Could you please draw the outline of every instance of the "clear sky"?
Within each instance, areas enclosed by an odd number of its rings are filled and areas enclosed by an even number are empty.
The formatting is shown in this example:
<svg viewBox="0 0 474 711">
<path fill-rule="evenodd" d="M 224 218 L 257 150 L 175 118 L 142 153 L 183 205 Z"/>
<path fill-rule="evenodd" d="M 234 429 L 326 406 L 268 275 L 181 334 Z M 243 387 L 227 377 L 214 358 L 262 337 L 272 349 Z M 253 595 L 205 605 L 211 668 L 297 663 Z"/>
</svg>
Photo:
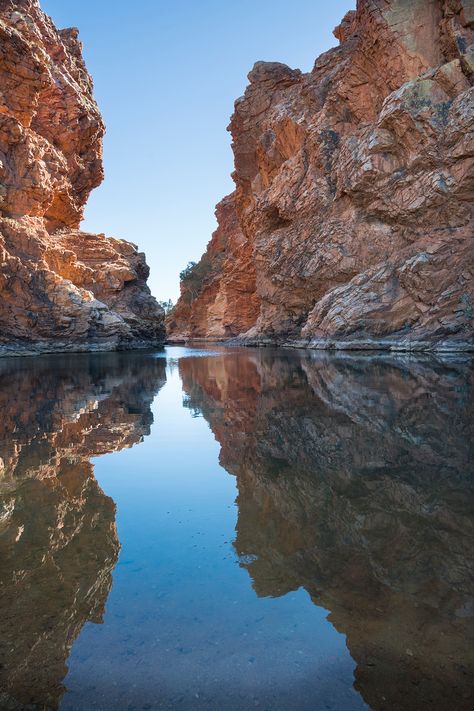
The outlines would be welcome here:
<svg viewBox="0 0 474 711">
<path fill-rule="evenodd" d="M 355 7 L 355 0 L 240 0 L 230 3 L 225 0 L 142 0 L 134 3 L 129 0 L 41 0 L 42 7 L 53 19 L 59 28 L 75 26 L 79 27 L 87 64 L 95 82 L 95 94 L 107 126 L 107 134 L 104 149 L 105 181 L 90 197 L 83 229 L 132 240 L 145 251 L 151 268 L 150 285 L 156 298 L 175 300 L 179 292 L 179 271 L 190 261 L 199 259 L 215 227 L 214 208 L 216 203 L 234 187 L 230 175 L 234 165 L 227 128 L 235 99 L 243 94 L 251 67 L 256 60 L 280 61 L 308 72 L 319 54 L 337 43 L 331 32 L 348 10 Z"/>
</svg>

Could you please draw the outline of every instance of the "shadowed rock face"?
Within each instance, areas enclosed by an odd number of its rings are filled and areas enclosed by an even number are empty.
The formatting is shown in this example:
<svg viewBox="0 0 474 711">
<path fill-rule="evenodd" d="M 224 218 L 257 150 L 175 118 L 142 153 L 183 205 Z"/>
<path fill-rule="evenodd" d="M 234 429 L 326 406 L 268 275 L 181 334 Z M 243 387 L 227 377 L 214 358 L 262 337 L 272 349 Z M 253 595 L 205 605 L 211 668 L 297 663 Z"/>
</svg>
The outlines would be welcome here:
<svg viewBox="0 0 474 711">
<path fill-rule="evenodd" d="M 233 332 L 240 328 L 243 342 L 302 342 L 315 348 L 344 347 L 422 349 L 428 348 L 473 349 L 474 290 L 473 233 L 474 164 L 472 159 L 474 51 L 474 6 L 471 0 L 358 0 L 356 11 L 349 12 L 334 33 L 341 43 L 318 58 L 307 75 L 278 63 L 257 62 L 249 75 L 249 87 L 236 103 L 230 126 L 233 142 L 236 191 L 223 202 L 233 204 L 238 222 L 230 229 L 218 206 L 219 230 L 214 234 L 202 263 L 211 263 L 190 305 L 186 283 L 179 304 L 168 321 L 170 335 L 206 336 L 227 335 L 221 325 L 233 323 Z M 241 323 L 236 315 L 234 276 L 240 273 L 248 304 Z"/>
<path fill-rule="evenodd" d="M 203 336 L 219 340 L 235 336 L 251 327 L 257 318 L 259 305 L 256 293 L 256 276 L 250 244 L 243 234 L 236 211 L 235 196 L 230 194 L 220 202 L 216 209 L 218 227 L 209 243 L 205 254 L 189 279 L 181 281 L 181 297 L 166 320 L 167 331 L 175 341 L 182 341 L 190 338 Z"/>
<path fill-rule="evenodd" d="M 38 0 L 0 0 L 0 354 L 64 350 L 109 350 L 161 343 L 164 338 L 164 313 L 145 286 L 149 271 L 144 256 L 135 245 L 121 240 L 80 232 L 79 227 L 89 194 L 103 179 L 102 156 L 103 122 L 92 93 L 92 81 L 84 64 L 77 29 L 57 30 L 50 19 L 40 10 Z"/>
<path fill-rule="evenodd" d="M 2 410 L 0 435 L 0 708 L 15 711 L 23 709 L 57 709 L 64 690 L 62 681 L 67 671 L 66 663 L 72 644 L 87 621 L 100 623 L 111 584 L 111 574 L 117 560 L 119 547 L 115 523 L 115 504 L 100 488 L 95 478 L 91 457 L 133 446 L 147 436 L 153 419 L 149 405 L 165 380 L 164 361 L 146 356 L 105 355 L 39 358 L 34 361 L 4 359 L 0 365 L 0 395 Z"/>
<path fill-rule="evenodd" d="M 474 470 L 474 370 L 472 362 L 424 360 L 382 357 L 287 357 L 266 352 L 236 356 L 180 360 L 180 370 L 190 407 L 202 411 L 221 446 L 220 462 L 237 479 L 239 511 L 235 546 L 259 596 L 280 596 L 303 585 L 316 603 L 329 610 L 329 619 L 347 638 L 348 648 L 357 664 L 355 686 L 373 709 L 472 709 L 474 686 Z"/>
</svg>

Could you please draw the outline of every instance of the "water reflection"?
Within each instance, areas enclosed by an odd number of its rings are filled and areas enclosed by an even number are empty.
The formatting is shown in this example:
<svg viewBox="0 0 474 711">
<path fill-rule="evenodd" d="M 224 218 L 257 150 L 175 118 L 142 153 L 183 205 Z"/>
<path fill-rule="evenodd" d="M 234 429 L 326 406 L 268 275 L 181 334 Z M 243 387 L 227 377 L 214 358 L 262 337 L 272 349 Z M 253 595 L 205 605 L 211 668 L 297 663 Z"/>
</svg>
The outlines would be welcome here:
<svg viewBox="0 0 474 711">
<path fill-rule="evenodd" d="M 100 489 L 89 458 L 131 446 L 148 434 L 152 420 L 150 406 L 154 396 L 165 381 L 164 362 L 152 358 L 116 355 L 76 356 L 0 361 L 0 591 L 0 709 L 56 709 L 64 692 L 63 679 L 67 671 L 66 662 L 71 647 L 86 621 L 100 622 L 111 585 L 111 573 L 117 560 L 119 547 L 115 523 L 115 503 Z"/>
<path fill-rule="evenodd" d="M 347 637 L 348 647 L 357 664 L 355 685 L 372 709 L 472 709 L 473 700 L 474 658 L 474 479 L 473 475 L 474 371 L 470 363 L 453 359 L 443 362 L 432 359 L 282 354 L 256 352 L 180 361 L 180 372 L 187 395 L 186 405 L 206 417 L 221 447 L 220 463 L 237 478 L 239 510 L 235 548 L 258 596 L 281 596 L 303 585 L 315 603 L 329 609 L 332 624 Z"/>
<path fill-rule="evenodd" d="M 375 710 L 472 709 L 474 669 L 474 588 L 473 365 L 469 360 L 320 354 L 245 350 L 193 354 L 189 349 L 171 349 L 163 358 L 145 354 L 88 355 L 0 361 L 0 709 L 118 709 L 207 709 L 245 711 L 249 708 L 351 711 L 369 706 Z M 143 446 L 93 464 L 90 458 L 130 448 L 151 433 L 153 399 L 159 391 L 157 424 Z"/>
</svg>

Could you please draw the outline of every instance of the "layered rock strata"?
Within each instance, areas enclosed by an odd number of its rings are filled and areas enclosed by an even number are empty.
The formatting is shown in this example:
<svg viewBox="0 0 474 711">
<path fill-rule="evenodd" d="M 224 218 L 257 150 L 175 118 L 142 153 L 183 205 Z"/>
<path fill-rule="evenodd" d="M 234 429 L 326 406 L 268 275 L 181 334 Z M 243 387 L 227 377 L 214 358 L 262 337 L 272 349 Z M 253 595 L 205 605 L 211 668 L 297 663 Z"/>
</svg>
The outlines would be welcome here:
<svg viewBox="0 0 474 711">
<path fill-rule="evenodd" d="M 356 663 L 355 686 L 373 711 L 432 709 L 471 709 L 474 696 L 474 558 L 472 553 L 474 497 L 472 474 L 473 448 L 474 371 L 471 362 L 430 360 L 418 361 L 397 357 L 301 355 L 300 362 L 266 351 L 231 356 L 181 359 L 179 365 L 189 407 L 206 417 L 221 447 L 220 464 L 236 477 L 238 516 L 234 546 L 258 596 L 282 596 L 303 586 L 316 604 L 328 610 L 331 623 L 346 636 L 348 648 Z"/>
<path fill-rule="evenodd" d="M 473 349 L 474 345 L 474 255 L 473 242 L 474 154 L 474 3 L 470 0 L 358 0 L 356 10 L 348 13 L 334 33 L 341 44 L 319 57 L 307 75 L 278 63 L 258 62 L 249 74 L 249 87 L 236 103 L 230 126 L 235 163 L 235 192 L 224 201 L 235 205 L 236 221 L 230 230 L 222 219 L 204 257 L 213 267 L 191 299 L 183 283 L 183 295 L 168 322 L 171 335 L 209 337 L 240 334 L 242 343 L 288 343 L 326 348 Z M 240 285 L 249 303 L 240 322 L 234 295 Z"/>
<path fill-rule="evenodd" d="M 93 97 L 92 81 L 84 64 L 77 29 L 57 30 L 50 19 L 40 10 L 38 0 L 0 1 L 0 354 L 63 350 L 108 350 L 139 347 L 163 342 L 164 336 L 164 313 L 145 286 L 149 271 L 144 256 L 132 243 L 81 232 L 79 228 L 89 194 L 103 179 L 102 155 L 103 121 Z"/>
<path fill-rule="evenodd" d="M 216 212 L 218 227 L 208 245 L 207 250 L 200 261 L 181 282 L 181 293 L 179 301 L 167 318 L 167 330 L 173 341 L 181 341 L 191 338 L 208 338 L 220 340 L 234 336 L 252 327 L 258 315 L 259 302 L 256 292 L 256 273 L 252 255 L 251 243 L 245 238 L 241 228 L 236 210 L 235 194 L 226 197 L 217 205 Z"/>
<path fill-rule="evenodd" d="M 119 546 L 115 522 L 115 503 L 100 489 L 90 458 L 132 446 L 149 433 L 153 418 L 150 407 L 155 394 L 165 382 L 165 362 L 145 355 L 112 353 L 73 356 L 37 358 L 33 367 L 31 359 L 2 359 L 0 366 L 0 401 L 4 415 L 0 424 L 0 708 L 9 711 L 29 709 L 58 709 L 65 690 L 63 680 L 67 672 L 67 661 L 72 645 L 86 622 L 101 623 L 112 582 L 112 571 L 117 561 Z"/>
</svg>

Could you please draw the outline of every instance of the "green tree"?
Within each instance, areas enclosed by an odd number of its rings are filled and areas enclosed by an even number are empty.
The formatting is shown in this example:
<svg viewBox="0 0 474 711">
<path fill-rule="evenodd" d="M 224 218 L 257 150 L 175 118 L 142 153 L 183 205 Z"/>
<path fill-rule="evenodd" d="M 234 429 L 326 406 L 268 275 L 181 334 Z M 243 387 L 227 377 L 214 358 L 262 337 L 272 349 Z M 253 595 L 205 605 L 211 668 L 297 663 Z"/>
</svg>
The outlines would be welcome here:
<svg viewBox="0 0 474 711">
<path fill-rule="evenodd" d="M 168 301 L 158 301 L 159 305 L 164 309 L 166 315 L 168 315 L 171 311 L 173 309 L 174 305 L 171 299 L 166 300 Z"/>
<path fill-rule="evenodd" d="M 211 260 L 206 254 L 198 263 L 192 262 L 188 262 L 187 267 L 180 272 L 180 280 L 183 288 L 182 293 L 185 300 L 188 303 L 192 302 L 201 292 L 204 287 L 212 276 L 213 272 Z"/>
<path fill-rule="evenodd" d="M 181 282 L 189 280 L 192 277 L 193 271 L 197 265 L 197 263 L 192 261 L 190 261 L 185 268 L 180 273 L 180 280 Z"/>
</svg>

